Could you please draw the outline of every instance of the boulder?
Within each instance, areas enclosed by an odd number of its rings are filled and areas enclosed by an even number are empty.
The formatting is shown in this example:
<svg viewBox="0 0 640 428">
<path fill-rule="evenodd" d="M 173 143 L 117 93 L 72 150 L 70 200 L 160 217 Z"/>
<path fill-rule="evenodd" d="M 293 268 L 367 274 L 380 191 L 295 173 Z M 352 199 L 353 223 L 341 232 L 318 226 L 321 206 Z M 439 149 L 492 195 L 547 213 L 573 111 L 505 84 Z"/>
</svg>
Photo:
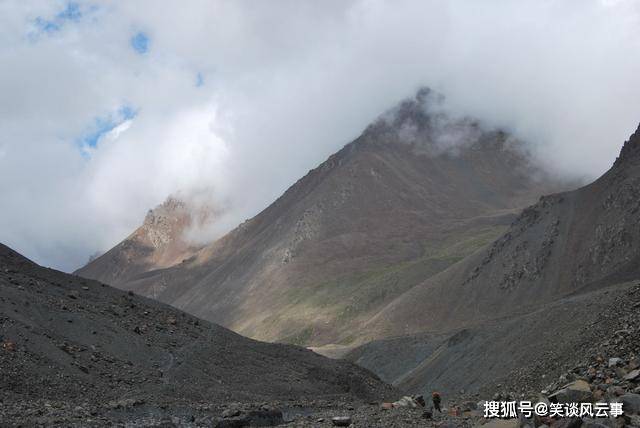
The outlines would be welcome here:
<svg viewBox="0 0 640 428">
<path fill-rule="evenodd" d="M 607 392 L 611 397 L 624 395 L 625 393 L 625 389 L 619 386 L 610 386 L 607 390 Z"/>
<path fill-rule="evenodd" d="M 222 412 L 222 417 L 225 418 L 230 418 L 235 417 L 240 415 L 240 410 L 235 408 L 230 408 L 232 409 L 227 409 Z"/>
<path fill-rule="evenodd" d="M 609 359 L 608 364 L 609 367 L 615 367 L 621 364 L 623 359 L 615 357 Z"/>
<path fill-rule="evenodd" d="M 215 428 L 241 428 L 249 426 L 250 422 L 248 418 L 234 418 L 230 419 L 221 419 L 216 422 Z"/>
<path fill-rule="evenodd" d="M 410 407 L 415 408 L 419 406 L 420 404 L 412 397 L 407 396 L 403 396 L 402 398 L 397 401 L 392 403 L 394 408 L 395 407 Z"/>
<path fill-rule="evenodd" d="M 264 407 L 259 410 L 254 410 L 249 412 L 247 416 L 250 421 L 251 425 L 256 426 L 274 426 L 279 425 L 284 423 L 283 412 L 277 409 L 267 408 Z"/>
<path fill-rule="evenodd" d="M 137 398 L 128 398 L 119 400 L 111 401 L 106 404 L 105 403 L 105 407 L 109 409 L 126 409 L 138 406 L 145 404 L 145 400 Z"/>
<path fill-rule="evenodd" d="M 625 414 L 640 414 L 640 394 L 628 393 L 620 397 L 620 400 L 623 404 L 623 410 Z"/>
<path fill-rule="evenodd" d="M 624 380 L 629 380 L 631 381 L 640 380 L 640 369 L 635 369 L 624 376 Z"/>
<path fill-rule="evenodd" d="M 593 395 L 591 391 L 589 383 L 583 380 L 578 380 L 566 385 L 561 389 L 552 394 L 548 397 L 551 402 L 562 403 L 585 402 L 591 402 L 593 399 Z"/>
<path fill-rule="evenodd" d="M 352 422 L 350 417 L 346 416 L 339 416 L 337 417 L 333 417 L 332 420 L 332 424 L 335 426 L 341 426 L 343 427 L 350 426 Z"/>
</svg>

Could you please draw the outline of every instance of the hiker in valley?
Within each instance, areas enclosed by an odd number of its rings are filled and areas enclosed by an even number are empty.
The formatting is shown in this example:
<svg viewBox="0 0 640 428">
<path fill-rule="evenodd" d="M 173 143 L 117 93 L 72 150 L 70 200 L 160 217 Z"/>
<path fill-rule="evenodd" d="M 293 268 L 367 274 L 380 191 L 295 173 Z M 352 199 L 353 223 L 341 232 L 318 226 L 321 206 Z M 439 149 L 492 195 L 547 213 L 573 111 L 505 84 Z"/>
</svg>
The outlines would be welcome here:
<svg viewBox="0 0 640 428">
<path fill-rule="evenodd" d="M 434 407 L 437 411 L 441 413 L 442 412 L 441 409 L 440 405 L 441 403 L 441 397 L 439 393 L 437 392 L 433 392 L 432 395 L 432 400 Z"/>
</svg>

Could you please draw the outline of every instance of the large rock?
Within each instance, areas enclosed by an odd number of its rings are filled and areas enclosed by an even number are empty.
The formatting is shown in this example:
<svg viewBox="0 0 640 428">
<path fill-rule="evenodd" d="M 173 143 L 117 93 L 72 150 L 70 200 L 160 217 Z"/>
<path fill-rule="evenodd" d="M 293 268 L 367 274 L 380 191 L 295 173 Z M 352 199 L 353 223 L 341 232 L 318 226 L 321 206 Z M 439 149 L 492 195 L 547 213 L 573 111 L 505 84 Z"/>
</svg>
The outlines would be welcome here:
<svg viewBox="0 0 640 428">
<path fill-rule="evenodd" d="M 268 408 L 262 408 L 258 410 L 252 410 L 245 414 L 241 414 L 240 410 L 234 409 L 229 409 L 222 413 L 223 419 L 219 420 L 215 426 L 217 428 L 235 428 L 249 426 L 276 426 L 284 423 L 283 414 L 280 410 Z"/>
<path fill-rule="evenodd" d="M 346 416 L 337 416 L 339 417 L 334 417 L 332 418 L 332 422 L 334 426 L 346 427 L 351 425 L 352 422 L 350 417 Z"/>
<path fill-rule="evenodd" d="M 283 412 L 277 409 L 265 408 L 261 408 L 263 409 L 250 411 L 248 414 L 248 418 L 253 426 L 275 426 L 284 423 Z"/>
<path fill-rule="evenodd" d="M 392 403 L 394 408 L 395 407 L 410 407 L 415 408 L 420 406 L 420 404 L 412 397 L 408 396 L 404 396 L 399 400 L 397 401 Z"/>
<path fill-rule="evenodd" d="M 637 369 L 630 372 L 626 375 L 624 377 L 625 380 L 633 380 L 640 379 L 640 369 Z"/>
<path fill-rule="evenodd" d="M 214 428 L 241 428 L 248 427 L 250 423 L 249 419 L 245 417 L 236 417 L 238 418 L 224 419 L 218 420 Z"/>
<path fill-rule="evenodd" d="M 615 367 L 621 364 L 623 359 L 615 357 L 609 359 L 608 365 L 611 369 L 611 367 Z"/>
<path fill-rule="evenodd" d="M 620 397 L 620 400 L 623 404 L 623 411 L 627 414 L 640 414 L 640 394 L 629 393 L 624 395 Z"/>
<path fill-rule="evenodd" d="M 551 402 L 562 403 L 585 402 L 591 402 L 593 399 L 593 395 L 591 391 L 589 383 L 583 380 L 578 380 L 566 385 L 561 389 L 548 397 Z"/>
</svg>

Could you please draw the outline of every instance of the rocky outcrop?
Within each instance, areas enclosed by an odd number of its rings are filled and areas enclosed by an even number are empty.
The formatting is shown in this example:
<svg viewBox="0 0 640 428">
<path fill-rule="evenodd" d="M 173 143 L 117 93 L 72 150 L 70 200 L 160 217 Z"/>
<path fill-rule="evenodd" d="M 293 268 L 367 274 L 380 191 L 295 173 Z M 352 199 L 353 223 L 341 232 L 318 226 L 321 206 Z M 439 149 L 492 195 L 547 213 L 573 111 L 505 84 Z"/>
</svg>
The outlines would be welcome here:
<svg viewBox="0 0 640 428">
<path fill-rule="evenodd" d="M 93 259 L 86 265 L 74 273 L 84 277 L 101 281 L 112 285 L 119 286 L 125 284 L 134 277 L 153 270 L 161 269 L 178 264 L 191 257 L 203 246 L 187 237 L 188 232 L 197 227 L 201 227 L 214 221 L 218 214 L 215 210 L 207 206 L 193 206 L 176 197 L 169 197 L 166 201 L 148 212 L 142 225 L 124 240 L 106 253 Z M 155 287 L 151 296 L 155 297 L 163 291 L 164 285 Z"/>
</svg>

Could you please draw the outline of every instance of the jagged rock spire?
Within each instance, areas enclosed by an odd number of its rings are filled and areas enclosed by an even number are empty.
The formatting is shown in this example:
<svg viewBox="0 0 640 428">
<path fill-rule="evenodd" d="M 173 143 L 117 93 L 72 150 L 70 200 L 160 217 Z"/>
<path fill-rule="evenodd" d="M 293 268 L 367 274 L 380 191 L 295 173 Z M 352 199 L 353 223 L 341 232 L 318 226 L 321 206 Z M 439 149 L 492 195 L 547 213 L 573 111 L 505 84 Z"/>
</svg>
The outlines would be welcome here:
<svg viewBox="0 0 640 428">
<path fill-rule="evenodd" d="M 629 138 L 625 143 L 622 148 L 620 154 L 616 160 L 614 166 L 617 166 L 627 162 L 630 162 L 636 160 L 640 160 L 640 123 L 637 129 Z"/>
</svg>

